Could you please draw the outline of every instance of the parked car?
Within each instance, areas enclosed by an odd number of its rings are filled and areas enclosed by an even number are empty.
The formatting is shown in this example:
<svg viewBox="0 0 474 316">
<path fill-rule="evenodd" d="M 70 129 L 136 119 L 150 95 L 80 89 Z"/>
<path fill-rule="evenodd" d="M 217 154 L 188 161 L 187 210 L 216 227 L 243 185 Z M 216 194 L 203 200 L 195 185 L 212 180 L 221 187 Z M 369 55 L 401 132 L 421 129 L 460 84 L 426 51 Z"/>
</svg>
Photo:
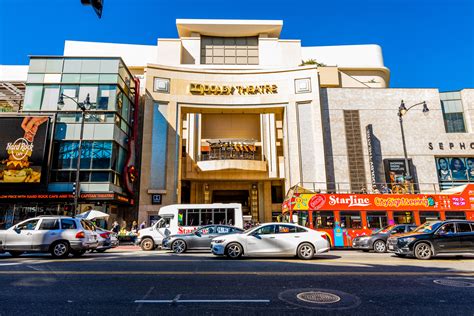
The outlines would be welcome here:
<svg viewBox="0 0 474 316">
<path fill-rule="evenodd" d="M 418 259 L 426 260 L 443 253 L 474 253 L 474 221 L 458 220 L 448 220 L 442 221 L 427 222 L 417 228 L 412 232 L 388 238 L 388 251 L 393 252 L 398 256 L 403 257 L 409 255 L 414 256 Z"/>
<path fill-rule="evenodd" d="M 94 249 L 92 249 L 98 252 L 104 252 L 108 249 L 114 248 L 118 246 L 119 245 L 119 241 L 116 233 L 113 232 L 96 226 L 95 230 L 98 235 L 98 246 Z"/>
<path fill-rule="evenodd" d="M 235 233 L 240 233 L 244 230 L 232 226 L 224 225 L 207 225 L 197 229 L 193 233 L 187 234 L 182 234 L 174 235 L 164 238 L 161 246 L 165 249 L 170 249 L 177 254 L 182 253 L 188 250 L 192 250 L 205 249 L 209 250 L 213 238 L 224 235 Z"/>
<path fill-rule="evenodd" d="M 71 253 L 75 256 L 81 256 L 86 250 L 93 249 L 98 245 L 97 238 L 93 227 L 84 220 L 77 218 L 58 216 L 41 216 L 26 220 L 15 225 L 4 231 L 0 231 L 0 252 L 9 252 L 12 256 L 16 257 L 26 252 L 49 252 L 55 258 L 65 258 Z"/>
<path fill-rule="evenodd" d="M 373 250 L 378 253 L 386 252 L 387 248 L 386 244 L 389 237 L 392 235 L 410 232 L 418 226 L 410 224 L 400 224 L 398 225 L 394 225 L 388 226 L 374 232 L 370 235 L 360 236 L 354 238 L 352 242 L 352 248 L 362 250 L 367 252 Z"/>
<path fill-rule="evenodd" d="M 214 238 L 211 243 L 211 248 L 214 255 L 223 255 L 232 259 L 236 259 L 242 256 L 297 256 L 301 259 L 311 259 L 317 254 L 329 251 L 330 247 L 329 243 L 324 237 L 325 233 L 309 229 L 305 227 L 294 224 L 284 223 L 268 223 L 250 229 L 240 234 L 231 234 Z"/>
</svg>

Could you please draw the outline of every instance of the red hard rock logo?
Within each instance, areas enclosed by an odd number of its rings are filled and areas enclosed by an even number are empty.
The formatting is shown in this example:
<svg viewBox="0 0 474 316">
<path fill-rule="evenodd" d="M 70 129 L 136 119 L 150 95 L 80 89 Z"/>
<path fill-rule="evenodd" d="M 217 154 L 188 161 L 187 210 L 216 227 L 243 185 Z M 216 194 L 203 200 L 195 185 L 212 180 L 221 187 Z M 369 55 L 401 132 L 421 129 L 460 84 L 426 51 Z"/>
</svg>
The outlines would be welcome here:
<svg viewBox="0 0 474 316">
<path fill-rule="evenodd" d="M 309 200 L 308 205 L 310 210 L 318 210 L 324 206 L 326 200 L 324 196 L 320 195 L 315 195 Z"/>
</svg>

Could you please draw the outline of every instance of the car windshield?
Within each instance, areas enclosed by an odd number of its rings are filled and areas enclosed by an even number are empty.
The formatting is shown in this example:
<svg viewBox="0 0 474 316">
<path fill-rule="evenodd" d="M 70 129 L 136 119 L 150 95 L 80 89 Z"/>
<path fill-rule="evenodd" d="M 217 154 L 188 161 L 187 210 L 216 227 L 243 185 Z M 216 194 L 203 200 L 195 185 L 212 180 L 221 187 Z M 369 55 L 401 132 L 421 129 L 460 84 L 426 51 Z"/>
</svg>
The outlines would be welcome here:
<svg viewBox="0 0 474 316">
<path fill-rule="evenodd" d="M 434 231 L 440 226 L 442 222 L 426 222 L 414 230 L 413 231 L 413 232 L 424 233 L 430 233 Z"/>
<path fill-rule="evenodd" d="M 243 233 L 245 234 L 257 229 L 258 228 L 262 226 L 260 225 L 256 226 L 255 226 L 248 229 L 242 232 Z"/>
</svg>

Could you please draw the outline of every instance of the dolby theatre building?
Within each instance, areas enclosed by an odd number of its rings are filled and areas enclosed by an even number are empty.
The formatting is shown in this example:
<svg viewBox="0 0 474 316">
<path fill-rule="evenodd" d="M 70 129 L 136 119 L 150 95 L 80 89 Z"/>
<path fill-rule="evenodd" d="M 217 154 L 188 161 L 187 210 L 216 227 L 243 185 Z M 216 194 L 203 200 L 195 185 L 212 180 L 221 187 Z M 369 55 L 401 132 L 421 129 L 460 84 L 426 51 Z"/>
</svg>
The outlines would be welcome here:
<svg viewBox="0 0 474 316">
<path fill-rule="evenodd" d="M 374 45 L 307 47 L 299 40 L 280 39 L 283 21 L 211 20 L 177 20 L 178 39 L 158 39 L 157 45 L 130 45 L 66 41 L 64 56 L 121 56 L 132 73 L 141 77 L 143 98 L 139 210 L 139 220 L 152 221 L 160 206 L 177 203 L 242 203 L 244 215 L 250 215 L 256 221 L 270 221 L 281 213 L 281 204 L 288 189 L 297 184 L 317 190 L 355 192 L 374 183 L 390 183 L 405 175 L 405 164 L 398 112 L 402 99 L 407 107 L 425 101 L 430 112 L 424 114 L 421 105 L 413 107 L 403 117 L 407 153 L 414 189 L 422 191 L 432 191 L 474 180 L 474 169 L 471 179 L 469 158 L 474 156 L 474 89 L 465 89 L 457 92 L 441 93 L 436 89 L 389 89 L 390 72 L 384 65 L 381 47 Z"/>
</svg>

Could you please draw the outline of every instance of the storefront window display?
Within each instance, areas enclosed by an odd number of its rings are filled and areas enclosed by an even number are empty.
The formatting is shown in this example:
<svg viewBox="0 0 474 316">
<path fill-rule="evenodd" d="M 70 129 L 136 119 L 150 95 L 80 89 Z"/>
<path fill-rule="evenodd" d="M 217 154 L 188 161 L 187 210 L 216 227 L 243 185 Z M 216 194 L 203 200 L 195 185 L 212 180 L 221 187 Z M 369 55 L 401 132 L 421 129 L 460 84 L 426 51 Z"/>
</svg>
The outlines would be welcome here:
<svg viewBox="0 0 474 316">
<path fill-rule="evenodd" d="M 474 157 L 436 157 L 436 164 L 439 182 L 442 189 L 460 185 L 470 182 L 474 181 Z"/>
</svg>

